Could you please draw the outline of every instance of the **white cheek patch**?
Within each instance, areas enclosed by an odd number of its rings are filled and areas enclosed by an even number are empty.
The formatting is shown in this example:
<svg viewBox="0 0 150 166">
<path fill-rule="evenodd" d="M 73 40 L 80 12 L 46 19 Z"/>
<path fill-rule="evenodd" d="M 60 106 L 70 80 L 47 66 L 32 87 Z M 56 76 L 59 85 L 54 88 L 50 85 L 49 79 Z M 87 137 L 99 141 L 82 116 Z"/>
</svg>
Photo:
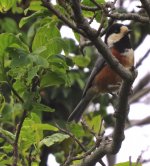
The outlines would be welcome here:
<svg viewBox="0 0 150 166">
<path fill-rule="evenodd" d="M 114 33 L 110 35 L 107 40 L 108 47 L 111 47 L 115 44 L 114 43 L 118 42 L 122 37 L 123 39 L 123 34 L 118 33 L 120 34 L 118 34 Z"/>
<path fill-rule="evenodd" d="M 126 56 L 134 56 L 134 52 L 132 48 L 130 49 L 125 49 L 125 52 L 123 53 L 121 53 L 121 55 Z"/>
</svg>

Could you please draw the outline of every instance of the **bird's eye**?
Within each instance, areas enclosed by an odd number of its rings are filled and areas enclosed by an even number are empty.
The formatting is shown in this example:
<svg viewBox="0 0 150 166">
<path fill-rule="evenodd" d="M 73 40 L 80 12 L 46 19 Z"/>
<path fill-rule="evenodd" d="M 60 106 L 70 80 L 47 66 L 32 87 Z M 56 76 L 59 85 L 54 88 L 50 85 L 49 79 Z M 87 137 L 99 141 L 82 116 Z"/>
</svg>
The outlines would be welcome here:
<svg viewBox="0 0 150 166">
<path fill-rule="evenodd" d="M 114 33 L 119 33 L 120 31 L 120 29 L 116 29 L 115 28 Z"/>
</svg>

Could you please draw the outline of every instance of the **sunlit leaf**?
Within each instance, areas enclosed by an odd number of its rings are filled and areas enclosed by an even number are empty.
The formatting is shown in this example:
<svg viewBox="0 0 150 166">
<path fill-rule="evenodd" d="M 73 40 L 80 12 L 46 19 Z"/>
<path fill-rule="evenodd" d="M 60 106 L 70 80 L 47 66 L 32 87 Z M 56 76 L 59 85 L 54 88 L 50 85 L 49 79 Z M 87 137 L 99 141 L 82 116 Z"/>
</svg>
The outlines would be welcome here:
<svg viewBox="0 0 150 166">
<path fill-rule="evenodd" d="M 60 33 L 57 27 L 56 28 L 56 24 L 55 21 L 50 21 L 52 22 L 48 23 L 40 28 L 38 30 L 34 38 L 32 46 L 33 51 L 35 51 L 41 47 L 46 47 L 46 49 L 41 55 L 44 57 L 49 57 L 51 55 L 60 54 L 63 49 L 67 55 L 68 53 L 68 47 L 67 45 L 61 37 Z"/>
<path fill-rule="evenodd" d="M 58 86 L 65 83 L 65 79 L 64 76 L 66 75 L 61 75 L 57 73 L 53 72 L 47 72 L 44 76 L 43 74 L 40 85 L 43 89 L 43 87 L 54 86 Z"/>
<path fill-rule="evenodd" d="M 44 8 L 46 7 L 42 6 L 42 2 L 39 0 L 35 1 L 31 1 L 29 8 L 28 7 L 25 11 L 25 14 L 28 10 L 35 11 L 39 11 L 43 9 L 46 9 Z"/>
<path fill-rule="evenodd" d="M 55 133 L 57 134 L 54 134 L 45 138 L 40 142 L 39 146 L 42 147 L 40 146 L 45 145 L 49 147 L 53 145 L 53 144 L 60 143 L 66 139 L 70 137 L 69 136 L 65 134 L 59 133 Z"/>
<path fill-rule="evenodd" d="M 78 66 L 82 67 L 86 67 L 90 62 L 90 59 L 87 57 L 80 56 L 76 56 L 72 58 L 74 63 Z"/>
<path fill-rule="evenodd" d="M 14 35 L 10 33 L 4 33 L 0 34 L 0 56 L 3 56 L 4 50 L 5 52 L 8 47 L 15 48 L 21 48 L 27 51 L 28 51 L 28 47 L 17 37 Z"/>
<path fill-rule="evenodd" d="M 33 103 L 33 109 L 32 110 L 36 112 L 40 111 L 40 112 L 44 111 L 45 112 L 54 112 L 55 110 L 47 106 L 40 103 Z"/>
<path fill-rule="evenodd" d="M 19 25 L 20 28 L 26 24 L 27 23 L 40 16 L 46 16 L 50 13 L 46 10 L 40 10 L 27 17 L 24 17 L 20 20 Z"/>
<path fill-rule="evenodd" d="M 77 137 L 82 138 L 80 137 L 84 136 L 85 133 L 82 126 L 76 123 L 69 123 L 69 125 L 67 125 L 68 130 L 72 133 Z"/>
<path fill-rule="evenodd" d="M 83 0 L 82 3 L 83 4 L 89 6 L 94 6 L 96 5 L 89 0 Z M 97 0 L 96 2 L 100 4 L 105 2 L 105 0 Z"/>
<path fill-rule="evenodd" d="M 1 133 L 12 140 L 13 142 L 15 138 L 15 135 L 12 133 L 8 131 L 1 128 L 0 129 L 0 133 Z"/>
<path fill-rule="evenodd" d="M 16 2 L 16 0 L 0 0 L 0 12 L 4 12 L 8 11 L 12 6 L 13 8 L 13 6 Z"/>
<path fill-rule="evenodd" d="M 131 163 L 129 162 L 124 162 L 116 164 L 113 166 L 129 166 Z M 139 163 L 132 163 L 132 165 L 133 166 L 143 166 Z"/>
</svg>

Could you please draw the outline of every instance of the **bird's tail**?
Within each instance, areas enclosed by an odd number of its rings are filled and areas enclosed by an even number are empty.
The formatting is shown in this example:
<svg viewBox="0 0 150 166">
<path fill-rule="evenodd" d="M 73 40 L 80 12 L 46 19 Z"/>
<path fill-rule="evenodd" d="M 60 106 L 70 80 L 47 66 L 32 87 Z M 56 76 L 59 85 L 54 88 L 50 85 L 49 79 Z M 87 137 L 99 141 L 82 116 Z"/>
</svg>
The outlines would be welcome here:
<svg viewBox="0 0 150 166">
<path fill-rule="evenodd" d="M 83 113 L 90 102 L 94 97 L 95 96 L 95 92 L 93 91 L 91 92 L 86 94 L 81 100 L 70 115 L 68 119 L 69 122 L 75 120 L 77 123 L 79 121 Z"/>
</svg>

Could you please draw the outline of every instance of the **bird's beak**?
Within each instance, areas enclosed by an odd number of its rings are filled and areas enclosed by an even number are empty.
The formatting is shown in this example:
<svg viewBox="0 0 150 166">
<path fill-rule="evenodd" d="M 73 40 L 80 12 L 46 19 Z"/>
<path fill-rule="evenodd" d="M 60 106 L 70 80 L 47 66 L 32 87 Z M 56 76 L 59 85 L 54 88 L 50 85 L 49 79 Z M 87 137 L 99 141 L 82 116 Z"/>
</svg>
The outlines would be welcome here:
<svg viewBox="0 0 150 166">
<path fill-rule="evenodd" d="M 127 32 L 127 35 L 131 33 L 133 31 L 129 29 Z"/>
</svg>

